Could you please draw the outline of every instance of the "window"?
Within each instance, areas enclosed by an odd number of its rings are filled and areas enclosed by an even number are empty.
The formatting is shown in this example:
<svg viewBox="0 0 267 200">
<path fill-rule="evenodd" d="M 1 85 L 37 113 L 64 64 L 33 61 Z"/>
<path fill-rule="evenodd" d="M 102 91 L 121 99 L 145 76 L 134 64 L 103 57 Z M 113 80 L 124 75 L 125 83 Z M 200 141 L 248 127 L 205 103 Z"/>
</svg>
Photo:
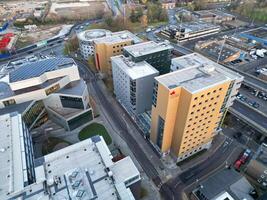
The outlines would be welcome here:
<svg viewBox="0 0 267 200">
<path fill-rule="evenodd" d="M 210 92 L 208 92 L 207 95 L 210 95 Z"/>
<path fill-rule="evenodd" d="M 59 84 L 57 84 L 45 90 L 46 95 L 48 95 L 56 91 L 60 88 Z"/>
<path fill-rule="evenodd" d="M 165 120 L 159 116 L 158 119 L 158 124 L 157 143 L 158 147 L 161 148 L 162 144 L 164 129 L 165 124 Z"/>
<path fill-rule="evenodd" d="M 201 97 L 202 99 L 204 96 L 204 94 L 202 94 Z"/>
<path fill-rule="evenodd" d="M 195 97 L 194 100 L 197 100 L 198 98 L 199 97 Z"/>
<path fill-rule="evenodd" d="M 216 90 L 214 90 L 213 93 L 216 93 Z"/>
<path fill-rule="evenodd" d="M 219 91 L 223 90 L 221 89 L 223 88 L 219 88 Z"/>
<path fill-rule="evenodd" d="M 16 103 L 15 99 L 8 99 L 10 100 L 3 101 L 3 103 L 5 107 L 11 105 L 16 104 Z"/>
</svg>

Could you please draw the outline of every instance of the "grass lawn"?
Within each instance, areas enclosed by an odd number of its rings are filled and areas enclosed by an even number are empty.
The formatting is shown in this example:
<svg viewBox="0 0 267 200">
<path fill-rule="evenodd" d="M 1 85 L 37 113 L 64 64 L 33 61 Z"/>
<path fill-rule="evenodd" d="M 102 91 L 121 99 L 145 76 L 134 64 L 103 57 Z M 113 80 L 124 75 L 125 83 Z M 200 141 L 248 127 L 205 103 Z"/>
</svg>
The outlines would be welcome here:
<svg viewBox="0 0 267 200">
<path fill-rule="evenodd" d="M 94 136 L 97 135 L 103 136 L 104 139 L 108 146 L 109 145 L 110 145 L 112 141 L 112 140 L 107 131 L 105 127 L 102 125 L 98 123 L 93 123 L 82 129 L 78 136 L 80 141 L 81 141 Z"/>
<path fill-rule="evenodd" d="M 53 152 L 56 145 L 60 144 L 61 143 L 68 145 L 71 145 L 71 143 L 62 139 L 55 137 L 48 137 L 48 140 L 43 143 L 42 148 L 42 154 L 45 155 Z"/>
</svg>

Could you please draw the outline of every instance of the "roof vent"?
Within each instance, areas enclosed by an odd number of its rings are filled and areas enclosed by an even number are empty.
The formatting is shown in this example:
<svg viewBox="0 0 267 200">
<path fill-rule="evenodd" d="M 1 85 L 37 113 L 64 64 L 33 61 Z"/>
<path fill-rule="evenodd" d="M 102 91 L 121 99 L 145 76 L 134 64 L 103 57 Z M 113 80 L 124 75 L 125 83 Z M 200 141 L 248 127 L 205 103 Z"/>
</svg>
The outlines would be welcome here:
<svg viewBox="0 0 267 200">
<path fill-rule="evenodd" d="M 204 64 L 203 67 L 200 68 L 201 71 L 205 73 L 209 74 L 214 71 L 215 71 L 215 67 L 207 64 Z"/>
</svg>

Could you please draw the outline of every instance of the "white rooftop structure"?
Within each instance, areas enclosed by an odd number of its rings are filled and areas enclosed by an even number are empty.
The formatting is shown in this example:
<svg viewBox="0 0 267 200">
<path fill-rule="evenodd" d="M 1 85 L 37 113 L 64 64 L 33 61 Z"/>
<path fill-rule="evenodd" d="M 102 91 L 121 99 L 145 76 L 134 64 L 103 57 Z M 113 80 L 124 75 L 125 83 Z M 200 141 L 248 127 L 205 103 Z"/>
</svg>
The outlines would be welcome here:
<svg viewBox="0 0 267 200">
<path fill-rule="evenodd" d="M 140 62 L 136 63 L 132 62 L 131 60 L 127 58 L 122 55 L 117 56 L 111 57 L 112 62 L 116 63 L 121 69 L 125 73 L 133 80 L 157 73 L 159 72 L 153 67 L 145 61 Z"/>
<path fill-rule="evenodd" d="M 238 79 L 240 81 L 244 80 L 242 76 L 236 73 L 231 71 L 209 59 L 197 53 L 193 53 L 180 57 L 178 57 L 172 60 L 172 65 L 176 65 L 178 70 L 155 78 L 158 81 L 167 87 L 171 89 L 176 87 L 181 86 L 193 93 L 204 89 L 208 87 L 211 87 L 217 84 Z"/>
<path fill-rule="evenodd" d="M 94 199 L 101 200 L 115 200 L 119 199 L 128 200 L 134 200 L 134 197 L 131 191 L 128 187 L 140 180 L 140 173 L 129 156 L 119 161 L 115 162 L 112 161 L 112 156 L 102 136 L 95 136 L 91 138 L 80 142 L 42 157 L 35 160 L 35 168 L 36 182 L 25 187 L 21 182 L 22 178 L 16 176 L 13 182 L 19 184 L 10 194 L 6 195 L 6 193 L 0 195 L 0 199 L 20 199 L 35 200 L 40 199 L 45 200 L 51 199 L 62 200 L 66 199 L 77 200 L 90 200 Z M 14 165 L 20 167 L 21 160 L 19 159 L 14 160 Z M 4 187 L 9 189 L 12 182 L 5 181 Z M 6 177 L 4 170 L 0 178 Z M 0 183 L 0 191 L 2 191 L 3 187 Z"/>
<path fill-rule="evenodd" d="M 93 30 L 88 30 L 81 32 L 78 34 L 77 35 L 78 39 L 84 41 L 91 41 L 95 39 L 104 37 L 108 36 L 112 34 L 111 31 L 103 29 L 91 29 Z"/>
<path fill-rule="evenodd" d="M 124 31 L 115 32 L 108 36 L 100 38 L 94 40 L 95 43 L 110 43 L 110 44 L 119 42 L 123 41 L 132 40 L 134 44 L 135 43 L 138 43 L 142 41 L 141 39 L 129 31 L 128 30 L 124 30 Z"/>
<path fill-rule="evenodd" d="M 174 48 L 167 42 L 157 43 L 153 41 L 147 41 L 149 42 L 145 42 L 133 45 L 127 46 L 124 47 L 124 51 L 125 50 L 130 54 L 135 57 L 136 57 L 144 55 L 151 54 L 157 52 L 166 50 L 170 50 Z"/>
<path fill-rule="evenodd" d="M 24 186 L 28 184 L 30 181 L 28 178 L 27 170 L 29 169 L 28 163 L 33 163 L 33 158 L 26 154 L 31 154 L 31 144 L 28 144 L 30 140 L 28 131 L 23 124 L 21 117 L 21 115 L 15 113 L 0 115 L 0 167 L 0 199 L 6 199 L 8 193 L 9 194 L 18 191 L 23 190 Z M 26 147 L 25 143 L 29 145 L 27 145 Z"/>
</svg>

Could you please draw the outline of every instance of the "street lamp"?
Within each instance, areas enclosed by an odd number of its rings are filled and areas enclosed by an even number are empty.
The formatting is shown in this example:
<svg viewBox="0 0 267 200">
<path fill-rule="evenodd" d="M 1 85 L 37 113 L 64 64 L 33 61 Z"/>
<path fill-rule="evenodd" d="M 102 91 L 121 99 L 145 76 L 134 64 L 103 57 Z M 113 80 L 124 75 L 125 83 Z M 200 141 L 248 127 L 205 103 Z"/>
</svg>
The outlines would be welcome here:
<svg viewBox="0 0 267 200">
<path fill-rule="evenodd" d="M 219 53 L 218 58 L 216 63 L 219 63 L 220 58 L 225 44 L 227 38 L 228 38 L 226 34 L 225 36 L 223 36 L 224 39 Z"/>
</svg>

